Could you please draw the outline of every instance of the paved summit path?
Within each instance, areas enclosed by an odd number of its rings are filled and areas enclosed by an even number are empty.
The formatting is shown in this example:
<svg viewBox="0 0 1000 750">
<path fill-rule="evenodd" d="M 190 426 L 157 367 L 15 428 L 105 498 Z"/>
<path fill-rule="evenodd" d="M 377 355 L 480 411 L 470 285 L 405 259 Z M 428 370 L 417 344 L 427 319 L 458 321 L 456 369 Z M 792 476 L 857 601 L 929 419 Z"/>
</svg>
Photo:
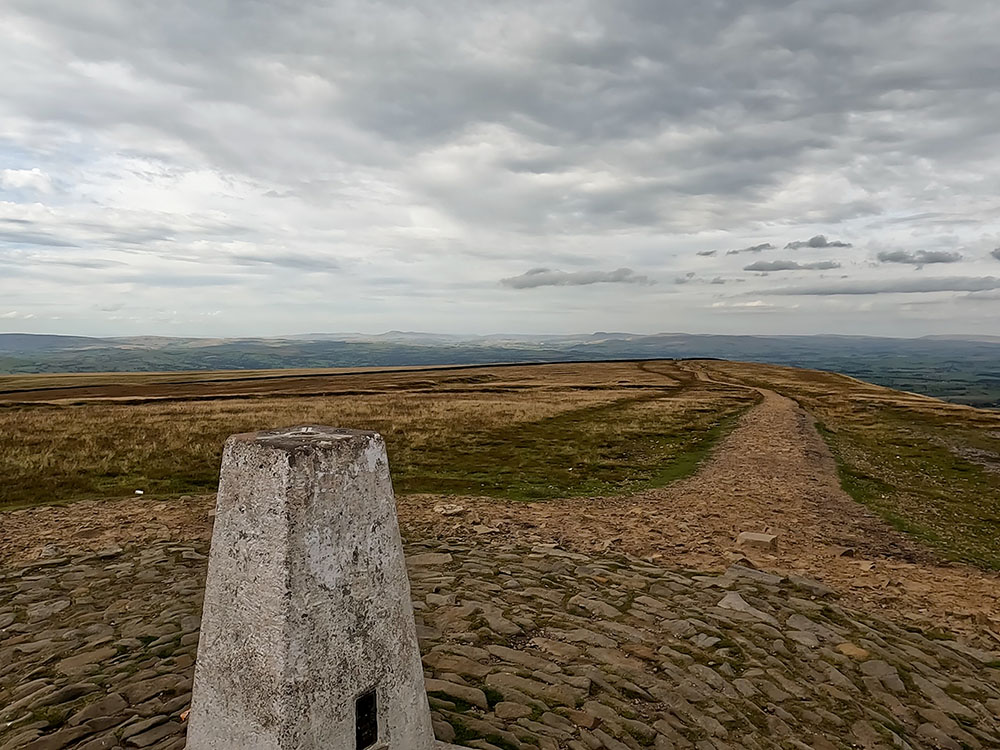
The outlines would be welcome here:
<svg viewBox="0 0 1000 750">
<path fill-rule="evenodd" d="M 407 545 L 408 564 L 435 730 L 440 739 L 484 750 L 592 750 L 790 748 L 1000 748 L 1000 653 L 976 650 L 938 634 L 908 629 L 841 605 L 836 594 L 816 582 L 734 567 L 721 577 L 665 568 L 621 555 L 583 555 L 548 546 L 522 547 L 493 542 L 479 545 L 436 543 Z M 0 571 L 0 750 L 183 748 L 206 565 L 206 545 L 165 542 L 41 562 Z"/>
<path fill-rule="evenodd" d="M 841 489 L 833 457 L 815 428 L 814 419 L 794 401 L 770 390 L 754 388 L 762 396 L 693 476 L 664 488 L 618 497 L 565 499 L 527 505 L 488 498 L 402 498 L 401 516 L 423 536 L 475 535 L 470 526 L 492 528 L 512 539 L 554 541 L 580 552 L 618 550 L 655 559 L 658 564 L 682 565 L 708 570 L 722 570 L 745 554 L 762 568 L 805 574 L 822 580 L 846 594 L 851 603 L 888 610 L 896 615 L 971 630 L 984 623 L 1000 631 L 1000 575 L 964 565 L 945 563 L 856 502 Z M 770 532 L 778 536 L 776 549 L 737 548 L 736 538 L 744 532 Z M 460 504 L 467 513 L 449 517 L 434 513 L 434 504 Z M 692 365 L 701 380 L 715 382 L 703 370 Z"/>
</svg>

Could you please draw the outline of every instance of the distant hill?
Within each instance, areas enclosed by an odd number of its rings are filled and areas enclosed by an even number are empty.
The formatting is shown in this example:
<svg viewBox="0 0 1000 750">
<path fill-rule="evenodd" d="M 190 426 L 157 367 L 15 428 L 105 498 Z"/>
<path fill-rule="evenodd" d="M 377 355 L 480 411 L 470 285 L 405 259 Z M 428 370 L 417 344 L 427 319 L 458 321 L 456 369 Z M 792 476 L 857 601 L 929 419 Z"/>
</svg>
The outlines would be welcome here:
<svg viewBox="0 0 1000 750">
<path fill-rule="evenodd" d="M 0 353 L 25 354 L 39 352 L 85 349 L 89 346 L 107 346 L 107 339 L 72 336 L 54 335 L 44 335 L 12 333 L 8 334 L 0 334 Z"/>
<path fill-rule="evenodd" d="M 1000 344 L 1000 336 L 984 335 L 949 335 L 931 335 L 923 337 L 925 339 L 963 341 Z"/>
<path fill-rule="evenodd" d="M 562 335 L 499 334 L 472 336 L 394 331 L 383 334 L 311 334 L 281 338 L 210 339 L 204 338 L 136 337 L 99 338 L 0 333 L 0 373 L 167 371 L 398 366 L 671 358 L 713 358 L 789 365 L 840 372 L 878 384 L 983 407 L 1000 407 L 1000 336 L 930 336 L 911 339 L 853 336 L 745 336 L 666 333 L 647 335 L 621 332 Z"/>
</svg>

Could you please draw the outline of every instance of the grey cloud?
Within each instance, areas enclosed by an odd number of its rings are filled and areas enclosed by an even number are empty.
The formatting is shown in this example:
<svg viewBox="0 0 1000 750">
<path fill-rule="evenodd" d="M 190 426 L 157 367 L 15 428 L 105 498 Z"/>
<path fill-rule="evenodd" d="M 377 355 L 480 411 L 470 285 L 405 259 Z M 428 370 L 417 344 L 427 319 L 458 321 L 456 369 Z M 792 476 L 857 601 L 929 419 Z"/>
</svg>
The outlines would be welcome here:
<svg viewBox="0 0 1000 750">
<path fill-rule="evenodd" d="M 100 17 L 52 0 L 11 0 L 7 7 L 63 55 L 48 71 L 23 62 L 33 74 L 5 87 L 5 100 L 32 121 L 113 140 L 120 133 L 148 132 L 155 137 L 132 148 L 158 156 L 180 142 L 215 166 L 272 182 L 272 194 L 332 198 L 373 169 L 392 176 L 393 185 L 406 200 L 435 206 L 463 222 L 528 231 L 571 226 L 610 231 L 623 225 L 677 228 L 733 226 L 737 221 L 787 219 L 788 207 L 769 200 L 786 187 L 791 174 L 827 175 L 844 169 L 866 195 L 847 198 L 820 190 L 793 214 L 809 219 L 882 211 L 878 191 L 890 181 L 893 153 L 906 165 L 918 154 L 937 164 L 960 163 L 962 153 L 993 132 L 996 115 L 981 93 L 993 91 L 995 78 L 986 58 L 995 11 L 987 0 L 971 0 L 950 12 L 937 0 L 915 0 L 905 15 L 849 0 L 814 5 L 763 1 L 691 4 L 634 2 L 590 5 L 584 14 L 572 1 L 516 1 L 504 6 L 511 25 L 503 35 L 489 32 L 497 23 L 489 3 L 388 2 L 357 8 L 342 3 L 262 4 L 245 14 L 215 3 L 185 5 L 190 24 L 178 26 L 176 10 L 157 4 L 113 4 Z M 462 163 L 464 170 L 419 169 L 421 159 Z M 489 54 L 469 56 L 458 39 L 489 47 Z M 604 171 L 615 178 L 598 190 L 588 173 Z M 937 33 L 931 36 L 921 12 L 935 11 Z M 927 39 L 962 38 L 962 46 L 922 43 Z M 143 45 L 133 44 L 136 29 L 143 31 Z M 589 33 L 569 33 L 581 24 Z"/>
<path fill-rule="evenodd" d="M 120 268 L 126 266 L 123 262 L 119 261 L 96 259 L 53 258 L 55 259 L 34 259 L 34 262 L 50 263 L 54 265 L 88 269 L 103 269 Z"/>
<path fill-rule="evenodd" d="M 0 243 L 8 243 L 12 245 L 29 245 L 43 247 L 61 247 L 68 248 L 77 247 L 76 244 L 57 237 L 48 232 L 40 231 L 28 231 L 6 230 L 0 229 Z"/>
<path fill-rule="evenodd" d="M 207 274 L 195 274 L 189 275 L 185 274 L 148 272 L 140 272 L 120 276 L 117 281 L 137 284 L 142 286 L 174 288 L 220 286 L 234 286 L 239 284 L 241 280 L 233 275 Z"/>
<path fill-rule="evenodd" d="M 999 247 L 991 251 L 990 255 L 994 258 L 998 260 L 1000 260 L 1000 247 Z"/>
<path fill-rule="evenodd" d="M 775 249 L 771 243 L 763 243 L 760 244 L 740 249 L 736 249 L 727 251 L 726 255 L 735 255 L 747 253 L 759 253 L 765 250 Z"/>
<path fill-rule="evenodd" d="M 617 283 L 647 285 L 654 283 L 647 276 L 635 273 L 631 268 L 620 268 L 613 271 L 591 271 L 569 272 L 544 268 L 536 268 L 528 271 L 518 276 L 502 279 L 501 284 L 512 288 L 521 289 L 534 288 L 546 286 L 578 286 L 602 283 Z"/>
<path fill-rule="evenodd" d="M 769 272 L 800 270 L 829 270 L 841 267 L 841 264 L 835 261 L 820 261 L 802 264 L 789 260 L 776 260 L 774 261 L 758 261 L 743 267 L 746 271 Z"/>
<path fill-rule="evenodd" d="M 709 257 L 717 255 L 717 250 L 704 250 L 702 251 L 698 251 L 696 254 L 699 256 Z"/>
<path fill-rule="evenodd" d="M 959 262 L 963 257 L 959 252 L 937 251 L 909 251 L 897 250 L 878 252 L 877 259 L 883 263 L 894 263 L 915 265 L 921 267 L 927 264 L 950 263 Z"/>
<path fill-rule="evenodd" d="M 952 291 L 961 292 L 976 292 L 996 289 L 1000 289 L 1000 278 L 990 277 L 960 277 L 926 278 L 911 280 L 872 280 L 850 281 L 825 284 L 785 287 L 768 290 L 768 294 L 781 295 L 868 295 L 888 293 L 902 293 L 909 294 Z"/>
<path fill-rule="evenodd" d="M 793 241 L 786 244 L 785 249 L 818 248 L 846 248 L 853 247 L 851 243 L 840 241 L 833 241 L 829 240 L 823 235 L 816 235 L 807 240 L 799 241 Z"/>
<path fill-rule="evenodd" d="M 336 259 L 325 257 L 291 253 L 274 253 L 269 255 L 234 254 L 230 256 L 231 262 L 237 265 L 246 266 L 273 266 L 308 272 L 323 273 L 341 270 L 341 265 Z"/>
</svg>

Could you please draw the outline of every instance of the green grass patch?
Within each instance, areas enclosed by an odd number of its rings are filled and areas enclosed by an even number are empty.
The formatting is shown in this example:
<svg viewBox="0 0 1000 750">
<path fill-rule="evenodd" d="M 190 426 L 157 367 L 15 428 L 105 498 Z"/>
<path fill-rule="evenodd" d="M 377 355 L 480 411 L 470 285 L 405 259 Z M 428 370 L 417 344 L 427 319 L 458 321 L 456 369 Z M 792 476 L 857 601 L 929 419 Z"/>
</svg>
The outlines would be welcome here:
<svg viewBox="0 0 1000 750">
<path fill-rule="evenodd" d="M 479 494 L 524 501 L 535 501 L 561 497 L 616 494 L 663 486 L 692 474 L 722 437 L 732 429 L 749 404 L 744 402 L 720 403 L 716 409 L 697 411 L 677 408 L 670 396 L 659 393 L 619 399 L 608 404 L 580 409 L 528 424 L 470 436 L 468 441 L 441 451 L 427 450 L 403 465 L 395 464 L 394 480 L 398 491 L 456 494 Z"/>
<path fill-rule="evenodd" d="M 895 528 L 914 537 L 949 559 L 1000 570 L 1000 476 L 964 458 L 972 443 L 981 443 L 983 438 L 965 426 L 950 424 L 945 420 L 894 408 L 875 409 L 874 422 L 862 428 L 841 424 L 834 430 L 821 426 L 820 432 L 836 457 L 839 477 L 844 490 L 857 501 L 873 510 Z"/>
</svg>

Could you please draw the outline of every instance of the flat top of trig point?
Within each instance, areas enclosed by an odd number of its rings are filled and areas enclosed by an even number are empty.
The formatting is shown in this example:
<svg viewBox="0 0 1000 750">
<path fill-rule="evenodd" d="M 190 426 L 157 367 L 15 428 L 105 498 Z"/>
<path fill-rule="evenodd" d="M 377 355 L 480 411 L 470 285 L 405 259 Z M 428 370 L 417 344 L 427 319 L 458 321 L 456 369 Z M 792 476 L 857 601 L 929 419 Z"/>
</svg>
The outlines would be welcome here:
<svg viewBox="0 0 1000 750">
<path fill-rule="evenodd" d="M 378 432 L 333 427 L 321 425 L 298 425 L 285 428 L 238 434 L 231 436 L 230 440 L 260 443 L 282 449 L 293 449 L 303 447 L 319 445 L 336 441 L 348 441 L 360 438 L 368 439 L 379 436 Z"/>
</svg>

